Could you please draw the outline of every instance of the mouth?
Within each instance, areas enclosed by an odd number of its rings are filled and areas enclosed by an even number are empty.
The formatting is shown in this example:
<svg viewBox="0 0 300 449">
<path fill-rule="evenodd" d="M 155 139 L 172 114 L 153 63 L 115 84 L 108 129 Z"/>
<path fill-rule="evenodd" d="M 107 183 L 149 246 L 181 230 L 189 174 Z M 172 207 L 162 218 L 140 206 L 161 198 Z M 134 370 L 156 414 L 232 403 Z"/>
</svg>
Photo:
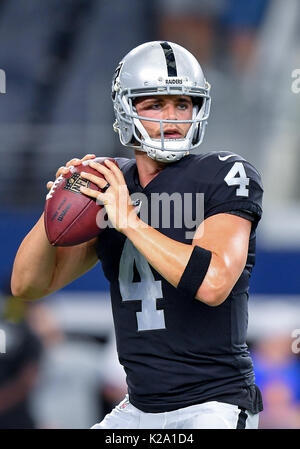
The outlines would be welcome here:
<svg viewBox="0 0 300 449">
<path fill-rule="evenodd" d="M 178 130 L 172 129 L 168 130 L 165 130 L 164 133 L 164 138 L 167 139 L 178 139 L 182 138 L 182 135 Z"/>
</svg>

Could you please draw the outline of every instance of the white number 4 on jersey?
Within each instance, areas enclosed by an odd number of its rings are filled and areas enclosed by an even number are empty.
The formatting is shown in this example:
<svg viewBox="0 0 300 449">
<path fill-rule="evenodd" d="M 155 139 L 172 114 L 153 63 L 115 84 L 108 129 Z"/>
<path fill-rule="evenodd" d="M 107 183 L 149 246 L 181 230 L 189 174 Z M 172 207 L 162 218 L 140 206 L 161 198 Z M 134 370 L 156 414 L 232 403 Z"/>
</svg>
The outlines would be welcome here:
<svg viewBox="0 0 300 449">
<path fill-rule="evenodd" d="M 237 185 L 238 187 L 236 191 L 236 195 L 239 196 L 243 196 L 248 197 L 249 195 L 249 191 L 247 187 L 249 184 L 249 179 L 246 175 L 245 169 L 242 163 L 243 162 L 235 162 L 228 173 L 224 179 L 228 186 L 232 186 Z"/>
</svg>

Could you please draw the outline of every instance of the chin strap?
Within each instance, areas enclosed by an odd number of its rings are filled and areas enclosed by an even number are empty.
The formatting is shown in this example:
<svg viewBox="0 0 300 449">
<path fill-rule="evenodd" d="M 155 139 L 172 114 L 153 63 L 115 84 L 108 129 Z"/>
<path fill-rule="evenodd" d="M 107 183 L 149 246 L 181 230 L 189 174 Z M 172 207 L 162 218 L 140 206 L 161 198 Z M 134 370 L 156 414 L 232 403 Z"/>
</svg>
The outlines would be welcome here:
<svg viewBox="0 0 300 449">
<path fill-rule="evenodd" d="M 142 147 L 142 151 L 145 151 L 149 157 L 157 161 L 164 162 L 168 163 L 177 161 L 189 153 L 188 151 L 179 151 L 173 152 L 169 150 L 161 150 L 150 147 L 143 143 Z"/>
</svg>

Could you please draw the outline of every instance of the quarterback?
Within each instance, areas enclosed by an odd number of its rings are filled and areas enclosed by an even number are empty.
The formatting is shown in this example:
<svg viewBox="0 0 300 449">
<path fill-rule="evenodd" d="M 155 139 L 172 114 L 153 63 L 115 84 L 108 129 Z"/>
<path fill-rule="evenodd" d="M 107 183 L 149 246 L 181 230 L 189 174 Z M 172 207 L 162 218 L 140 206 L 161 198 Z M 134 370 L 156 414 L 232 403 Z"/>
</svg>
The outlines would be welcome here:
<svg viewBox="0 0 300 449">
<path fill-rule="evenodd" d="M 81 187 L 81 192 L 102 202 L 111 224 L 94 240 L 72 247 L 52 247 L 47 240 L 42 216 L 22 242 L 15 259 L 12 276 L 13 295 L 30 299 L 40 298 L 60 289 L 87 271 L 100 260 L 105 275 L 109 281 L 118 355 L 126 373 L 128 393 L 122 402 L 99 423 L 91 427 L 97 429 L 182 428 L 257 428 L 259 413 L 262 409 L 262 398 L 255 381 L 252 360 L 246 343 L 249 280 L 255 261 L 256 228 L 262 213 L 262 182 L 256 169 L 241 156 L 228 151 L 192 152 L 202 143 L 210 110 L 210 87 L 198 62 L 189 51 L 174 42 L 154 41 L 139 46 L 128 53 L 118 65 L 113 77 L 112 98 L 116 120 L 114 126 L 122 144 L 134 149 L 135 159 L 117 158 L 118 166 L 109 161 L 99 165 L 94 155 L 84 156 L 100 175 L 80 174 L 103 189 L 102 193 L 85 187 Z M 183 215 L 188 211 L 195 219 L 201 197 L 203 212 L 202 222 L 195 221 L 193 230 Z M 175 198 L 170 207 L 154 207 L 163 195 Z M 66 173 L 71 165 L 76 165 L 83 160 L 73 159 L 57 171 L 57 176 Z M 181 207 L 175 207 L 176 198 L 181 198 Z M 149 219 L 146 223 L 142 212 L 145 208 Z"/>
</svg>

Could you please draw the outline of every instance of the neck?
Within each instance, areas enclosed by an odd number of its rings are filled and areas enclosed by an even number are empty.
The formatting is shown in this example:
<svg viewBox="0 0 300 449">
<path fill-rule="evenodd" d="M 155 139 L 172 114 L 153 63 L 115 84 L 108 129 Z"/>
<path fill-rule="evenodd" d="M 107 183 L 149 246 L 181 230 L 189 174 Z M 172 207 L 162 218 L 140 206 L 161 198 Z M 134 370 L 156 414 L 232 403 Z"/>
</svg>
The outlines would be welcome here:
<svg viewBox="0 0 300 449">
<path fill-rule="evenodd" d="M 139 177 L 140 183 L 143 188 L 163 170 L 166 164 L 162 162 L 158 162 L 150 158 L 146 153 L 141 151 L 135 150 L 135 155 L 136 161 Z"/>
</svg>

